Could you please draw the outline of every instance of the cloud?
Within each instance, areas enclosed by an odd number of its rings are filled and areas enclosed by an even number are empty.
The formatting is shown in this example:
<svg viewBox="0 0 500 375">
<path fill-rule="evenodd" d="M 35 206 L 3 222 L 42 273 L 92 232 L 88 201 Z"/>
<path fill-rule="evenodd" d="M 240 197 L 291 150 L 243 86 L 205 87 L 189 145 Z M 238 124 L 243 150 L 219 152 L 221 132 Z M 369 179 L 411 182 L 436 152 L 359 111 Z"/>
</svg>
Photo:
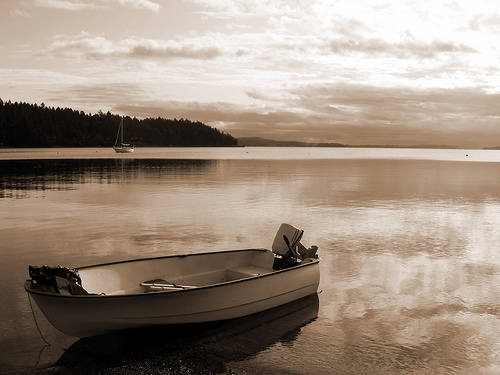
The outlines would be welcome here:
<svg viewBox="0 0 500 375">
<path fill-rule="evenodd" d="M 141 100 L 145 95 L 145 91 L 141 86 L 134 84 L 111 82 L 113 83 L 91 84 L 83 84 L 76 86 L 67 87 L 62 96 L 60 92 L 52 92 L 48 98 L 48 102 L 55 102 L 68 101 L 68 98 L 75 98 L 71 104 L 77 109 L 81 110 L 82 106 L 93 108 L 100 106 L 103 111 L 112 109 L 115 101 L 119 103 L 125 103 L 137 100 Z M 114 98 L 114 100 L 110 102 L 110 98 Z"/>
<path fill-rule="evenodd" d="M 142 9 L 151 10 L 157 12 L 160 10 L 161 6 L 158 4 L 152 1 L 148 0 L 116 0 L 116 2 L 123 6 L 129 6 L 136 9 Z"/>
<path fill-rule="evenodd" d="M 495 12 L 481 13 L 472 16 L 469 22 L 469 26 L 473 31 L 478 32 L 484 29 L 492 31 L 490 32 L 498 33 L 500 30 L 500 16 L 497 11 Z"/>
<path fill-rule="evenodd" d="M 308 46 L 343 55 L 355 53 L 362 53 L 375 56 L 388 55 L 400 58 L 414 57 L 425 58 L 433 58 L 441 54 L 477 52 L 476 48 L 470 43 L 457 39 L 458 31 L 465 32 L 464 23 L 469 21 L 471 25 L 487 24 L 494 25 L 499 18 L 482 14 L 469 14 L 457 4 L 453 6 L 437 5 L 417 5 L 413 2 L 402 0 L 393 4 L 383 1 L 366 2 L 354 0 L 341 0 L 334 2 L 327 0 L 314 0 L 305 3 L 296 1 L 278 0 L 190 0 L 198 6 L 198 12 L 210 18 L 226 18 L 239 25 L 260 25 L 260 33 L 253 33 L 258 37 L 270 37 L 272 42 L 281 39 L 290 46 L 302 43 L 302 47 Z M 440 12 L 446 12 L 446 22 Z"/>
<path fill-rule="evenodd" d="M 130 48 L 126 53 L 128 56 L 142 58 L 147 57 L 170 58 L 178 57 L 179 58 L 202 59 L 211 59 L 220 55 L 221 51 L 218 47 L 212 46 L 207 46 L 192 44 L 187 44 L 170 41 L 144 40 L 136 40 L 126 43 L 130 44 Z"/>
<path fill-rule="evenodd" d="M 466 53 L 474 53 L 479 51 L 463 43 L 458 43 L 451 41 L 446 41 L 434 40 L 430 42 L 418 41 L 414 39 L 409 39 L 397 42 L 389 42 L 380 38 L 358 39 L 334 38 L 328 42 L 328 47 L 331 52 L 340 54 L 355 53 L 362 53 L 370 55 L 392 55 L 399 58 L 409 57 L 414 56 L 422 58 L 434 58 L 441 54 Z"/>
<path fill-rule="evenodd" d="M 336 83 L 330 85 L 326 84 L 308 85 L 295 90 L 296 99 L 290 104 L 304 109 L 311 113 L 329 118 L 331 122 L 343 122 L 355 126 L 362 126 L 372 123 L 391 124 L 403 126 L 414 124 L 433 127 L 474 127 L 477 123 L 477 119 L 487 117 L 500 120 L 500 108 L 494 104 L 500 99 L 500 94 L 488 94 L 481 88 L 419 89 L 412 87 L 383 87 L 358 84 L 349 85 Z"/>
<path fill-rule="evenodd" d="M 422 90 L 411 88 L 385 88 L 363 85 L 323 85 L 302 86 L 291 93 L 287 101 L 271 106 L 255 106 L 216 102 L 206 103 L 173 100 L 155 101 L 136 101 L 132 104 L 123 104 L 116 108 L 125 113 L 132 113 L 142 117 L 190 118 L 214 126 L 237 137 L 258 136 L 279 140 L 298 140 L 314 142 L 337 142 L 354 145 L 374 144 L 385 145 L 421 145 L 428 144 L 453 145 L 461 147 L 483 147 L 498 146 L 500 135 L 500 109 L 496 104 L 500 99 L 500 94 L 490 95 L 479 89 L 469 88 Z M 262 98 L 257 92 L 250 94 Z"/>
<path fill-rule="evenodd" d="M 285 20 L 285 17 L 292 18 L 302 15 L 308 15 L 313 7 L 319 2 L 317 1 L 312 1 L 304 3 L 294 0 L 187 0 L 198 5 L 198 12 L 212 18 L 220 18 L 227 19 L 236 17 L 245 19 L 257 17 L 284 17 L 281 19 Z"/>
<path fill-rule="evenodd" d="M 48 48 L 42 53 L 46 55 L 56 54 L 60 56 L 77 57 L 82 56 L 90 58 L 99 59 L 121 57 L 142 59 L 147 58 L 169 59 L 176 58 L 199 59 L 212 59 L 222 54 L 222 51 L 214 40 L 210 38 L 191 39 L 187 41 L 161 40 L 157 40 L 140 38 L 132 38 L 115 41 L 109 40 L 102 36 L 93 36 L 84 32 L 76 36 L 57 36 Z"/>
<path fill-rule="evenodd" d="M 36 7 L 46 8 L 67 10 L 74 11 L 78 11 L 88 9 L 95 9 L 101 7 L 97 4 L 92 2 L 86 2 L 79 0 L 33 0 L 33 5 Z"/>
<path fill-rule="evenodd" d="M 86 1 L 78 0 L 31 0 L 31 4 L 26 1 L 22 3 L 26 7 L 34 6 L 34 7 L 54 9 L 73 11 L 78 11 L 92 9 L 106 9 L 110 3 L 115 3 L 125 7 L 130 7 L 136 9 L 143 9 L 158 12 L 161 7 L 159 4 L 149 0 L 90 0 Z"/>
</svg>

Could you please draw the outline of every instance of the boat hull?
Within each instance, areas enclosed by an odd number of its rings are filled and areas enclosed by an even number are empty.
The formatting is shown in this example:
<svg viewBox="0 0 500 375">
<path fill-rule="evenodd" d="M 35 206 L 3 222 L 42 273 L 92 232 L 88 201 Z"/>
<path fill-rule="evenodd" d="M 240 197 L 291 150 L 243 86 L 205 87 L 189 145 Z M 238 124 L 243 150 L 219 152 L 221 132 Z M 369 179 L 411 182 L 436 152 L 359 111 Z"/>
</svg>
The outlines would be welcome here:
<svg viewBox="0 0 500 375">
<path fill-rule="evenodd" d="M 299 299 L 317 292 L 320 277 L 318 260 L 311 259 L 302 265 L 282 270 L 274 270 L 220 283 L 172 291 L 142 292 L 138 293 L 109 295 L 88 295 L 70 296 L 36 291 L 31 280 L 27 281 L 25 287 L 51 324 L 65 334 L 80 337 L 97 335 L 115 331 L 149 326 L 205 322 L 236 318 L 260 312 Z M 170 263 L 182 270 L 182 264 L 200 263 L 211 264 L 209 252 L 198 259 L 195 255 L 187 256 L 158 258 L 158 263 Z M 121 266 L 130 270 L 140 268 L 146 269 L 146 263 L 141 265 L 140 261 L 112 264 L 107 268 L 98 268 L 103 275 Z M 224 264 L 224 268 L 238 266 L 237 257 L 233 256 L 232 264 Z M 215 253 L 213 265 L 219 263 L 222 252 Z M 94 272 L 93 267 L 80 271 L 84 283 L 86 271 Z M 269 255 L 256 254 L 263 259 Z M 247 250 L 255 252 L 263 250 Z"/>
<path fill-rule="evenodd" d="M 134 152 L 134 149 L 129 147 L 114 147 L 115 152 L 118 153 L 130 153 Z"/>
</svg>

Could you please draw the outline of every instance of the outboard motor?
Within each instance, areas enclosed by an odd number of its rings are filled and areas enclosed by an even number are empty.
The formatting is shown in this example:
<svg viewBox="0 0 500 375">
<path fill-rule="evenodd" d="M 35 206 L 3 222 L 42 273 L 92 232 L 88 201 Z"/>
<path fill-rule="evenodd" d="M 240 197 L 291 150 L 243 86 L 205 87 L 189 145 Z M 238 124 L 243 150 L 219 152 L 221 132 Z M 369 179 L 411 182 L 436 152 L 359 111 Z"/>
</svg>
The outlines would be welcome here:
<svg viewBox="0 0 500 375">
<path fill-rule="evenodd" d="M 314 246 L 307 250 L 300 242 L 303 235 L 304 231 L 297 228 L 289 224 L 282 223 L 273 241 L 272 250 L 275 255 L 275 259 L 273 267 L 275 269 L 282 269 L 298 265 L 302 259 L 316 257 L 316 252 L 318 248 Z"/>
</svg>

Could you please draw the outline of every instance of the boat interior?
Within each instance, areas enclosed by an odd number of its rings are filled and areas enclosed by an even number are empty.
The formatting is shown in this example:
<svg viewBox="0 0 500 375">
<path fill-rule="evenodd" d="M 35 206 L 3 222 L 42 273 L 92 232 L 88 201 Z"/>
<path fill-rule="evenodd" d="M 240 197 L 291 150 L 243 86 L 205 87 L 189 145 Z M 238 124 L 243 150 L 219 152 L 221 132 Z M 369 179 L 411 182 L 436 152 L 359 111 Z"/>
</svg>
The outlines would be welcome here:
<svg viewBox="0 0 500 375">
<path fill-rule="evenodd" d="M 218 284 L 271 273 L 275 270 L 267 268 L 251 266 L 241 268 L 235 269 L 219 269 L 205 272 L 197 273 L 171 278 L 169 280 L 161 279 L 148 280 L 140 283 L 140 287 L 145 288 L 143 292 L 152 292 L 157 291 L 190 289 L 205 286 Z"/>
<path fill-rule="evenodd" d="M 132 294 L 191 289 L 239 280 L 271 273 L 277 271 L 273 268 L 274 256 L 271 251 L 262 249 L 248 250 L 225 251 L 214 253 L 195 254 L 184 256 L 178 256 L 112 264 L 95 267 L 84 268 L 78 270 L 82 280 L 82 286 L 90 293 L 94 294 L 115 295 Z"/>
</svg>

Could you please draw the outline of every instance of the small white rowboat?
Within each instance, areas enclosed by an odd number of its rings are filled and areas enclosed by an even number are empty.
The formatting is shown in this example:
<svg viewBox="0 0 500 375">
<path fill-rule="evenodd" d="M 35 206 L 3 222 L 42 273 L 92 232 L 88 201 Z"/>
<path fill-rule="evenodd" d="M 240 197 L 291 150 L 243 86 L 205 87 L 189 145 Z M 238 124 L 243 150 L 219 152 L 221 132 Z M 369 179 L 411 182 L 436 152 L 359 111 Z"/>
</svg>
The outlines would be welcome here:
<svg viewBox="0 0 500 375">
<path fill-rule="evenodd" d="M 31 279 L 26 281 L 25 288 L 51 324 L 63 333 L 78 337 L 92 336 L 120 330 L 159 325 L 193 323 L 231 319 L 263 311 L 317 293 L 320 278 L 319 265 L 315 245 L 308 250 L 299 242 L 304 232 L 287 224 L 282 224 L 273 243 L 272 250 L 252 249 L 224 251 L 133 260 L 90 266 L 67 271 L 75 271 L 76 279 L 65 275 L 33 275 L 41 268 L 30 267 Z M 45 271 L 51 268 L 44 265 Z"/>
</svg>

